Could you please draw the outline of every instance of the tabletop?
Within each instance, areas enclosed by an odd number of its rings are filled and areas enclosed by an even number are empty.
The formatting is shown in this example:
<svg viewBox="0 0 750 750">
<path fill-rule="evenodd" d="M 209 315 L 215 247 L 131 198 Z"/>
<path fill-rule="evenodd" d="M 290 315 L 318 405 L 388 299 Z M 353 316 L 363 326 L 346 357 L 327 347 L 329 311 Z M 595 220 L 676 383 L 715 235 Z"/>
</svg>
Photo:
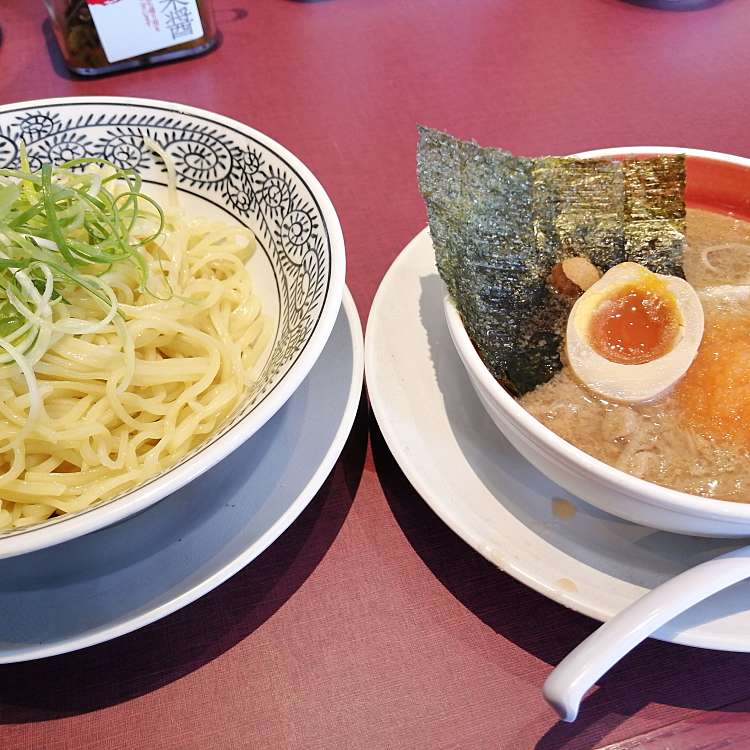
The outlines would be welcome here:
<svg viewBox="0 0 750 750">
<path fill-rule="evenodd" d="M 386 447 L 364 399 L 342 457 L 319 493 L 291 528 L 253 563 L 201 600 L 135 633 L 76 653 L 0 668 L 0 747 L 10 749 L 105 748 L 496 748 L 512 750 L 750 747 L 750 655 L 705 651 L 648 640 L 602 680 L 574 725 L 560 724 L 541 696 L 541 685 L 553 666 L 596 627 L 595 622 L 553 603 L 497 570 L 443 525 L 406 481 Z M 0 103 L 54 96 L 101 94 L 162 98 L 202 107 L 246 122 L 291 148 L 319 177 L 338 211 L 347 244 L 347 280 L 364 322 L 382 275 L 399 252 L 427 221 L 415 178 L 416 124 L 421 123 L 523 154 L 566 153 L 615 145 L 660 144 L 704 148 L 750 156 L 749 15 L 743 0 L 725 0 L 688 13 L 659 10 L 620 0 L 317 0 L 214 0 L 221 44 L 200 58 L 94 79 L 67 74 L 39 0 L 3 0 L 0 10 Z"/>
</svg>

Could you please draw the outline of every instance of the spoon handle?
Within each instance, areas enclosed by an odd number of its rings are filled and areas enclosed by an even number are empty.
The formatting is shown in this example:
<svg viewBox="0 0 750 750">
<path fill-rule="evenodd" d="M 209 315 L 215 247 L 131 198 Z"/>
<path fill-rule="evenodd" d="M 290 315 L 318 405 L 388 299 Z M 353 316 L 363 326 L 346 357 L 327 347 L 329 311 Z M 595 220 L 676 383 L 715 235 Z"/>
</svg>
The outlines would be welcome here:
<svg viewBox="0 0 750 750">
<path fill-rule="evenodd" d="M 548 677 L 543 688 L 544 697 L 565 721 L 572 722 L 577 717 L 581 699 L 600 677 L 643 640 L 678 615 L 704 599 L 750 576 L 750 545 L 724 554 L 687 570 L 652 590 L 602 625 L 564 658 Z"/>
</svg>

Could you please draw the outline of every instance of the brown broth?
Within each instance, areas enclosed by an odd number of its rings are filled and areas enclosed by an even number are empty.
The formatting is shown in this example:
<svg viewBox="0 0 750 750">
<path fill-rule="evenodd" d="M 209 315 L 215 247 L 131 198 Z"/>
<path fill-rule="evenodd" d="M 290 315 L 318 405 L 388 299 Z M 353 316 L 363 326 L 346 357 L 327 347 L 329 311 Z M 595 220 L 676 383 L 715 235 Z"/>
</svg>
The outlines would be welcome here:
<svg viewBox="0 0 750 750">
<path fill-rule="evenodd" d="M 596 458 L 643 479 L 693 494 L 741 502 L 750 502 L 750 297 L 737 296 L 729 301 L 699 290 L 722 284 L 750 284 L 750 223 L 703 210 L 689 209 L 687 219 L 687 246 L 683 263 L 687 280 L 700 292 L 706 318 L 704 339 L 698 356 L 685 377 L 665 398 L 645 404 L 615 404 L 595 396 L 577 380 L 567 366 L 547 383 L 519 399 L 527 410 L 557 434 Z"/>
</svg>

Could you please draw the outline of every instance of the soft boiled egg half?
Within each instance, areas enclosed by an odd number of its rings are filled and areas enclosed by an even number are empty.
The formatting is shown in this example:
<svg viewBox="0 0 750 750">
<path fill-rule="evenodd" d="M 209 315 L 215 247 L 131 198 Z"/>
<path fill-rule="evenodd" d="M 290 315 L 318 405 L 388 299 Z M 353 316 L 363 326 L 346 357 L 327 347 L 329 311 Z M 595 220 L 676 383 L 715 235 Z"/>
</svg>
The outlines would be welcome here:
<svg viewBox="0 0 750 750">
<path fill-rule="evenodd" d="M 704 314 L 699 298 L 692 286 L 681 278 L 657 274 L 636 263 L 626 262 L 613 267 L 579 297 L 569 315 L 566 336 L 566 351 L 568 362 L 578 379 L 590 389 L 606 399 L 623 402 L 638 402 L 651 400 L 667 390 L 683 376 L 695 358 L 704 331 Z"/>
</svg>

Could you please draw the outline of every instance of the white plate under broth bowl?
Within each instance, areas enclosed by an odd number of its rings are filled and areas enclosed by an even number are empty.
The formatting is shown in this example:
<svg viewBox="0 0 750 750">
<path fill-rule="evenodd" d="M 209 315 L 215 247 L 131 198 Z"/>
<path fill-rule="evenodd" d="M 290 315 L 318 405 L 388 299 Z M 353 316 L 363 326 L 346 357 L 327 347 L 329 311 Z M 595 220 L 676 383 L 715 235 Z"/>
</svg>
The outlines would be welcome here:
<svg viewBox="0 0 750 750">
<path fill-rule="evenodd" d="M 608 620 L 648 592 L 682 572 L 741 545 L 745 540 L 714 539 L 659 531 L 608 514 L 565 491 L 525 460 L 500 432 L 477 397 L 447 329 L 444 311 L 444 285 L 436 270 L 433 248 L 426 227 L 404 248 L 385 275 L 374 298 L 368 320 L 365 345 L 365 367 L 369 400 L 384 440 L 405 475 L 427 504 L 456 534 L 497 567 L 552 600 L 601 621 Z M 694 606 L 653 635 L 658 638 L 695 647 L 750 652 L 750 578 Z"/>
<path fill-rule="evenodd" d="M 450 298 L 446 296 L 444 310 L 452 340 L 480 400 L 497 427 L 513 445 L 529 462 L 562 487 L 600 509 L 635 523 L 661 530 L 707 537 L 738 537 L 750 535 L 750 505 L 700 497 L 663 487 L 628 474 L 594 458 L 558 436 L 530 414 L 496 381 L 477 353 Z M 747 217 L 750 201 L 747 186 L 750 182 L 750 159 L 720 153 L 684 148 L 651 146 L 604 149 L 576 155 L 587 158 L 618 158 L 626 156 L 685 153 L 686 157 L 686 201 L 688 205 Z"/>
<path fill-rule="evenodd" d="M 10 557 L 64 542 L 114 523 L 144 509 L 190 482 L 227 456 L 263 426 L 293 394 L 313 367 L 332 331 L 341 306 L 345 275 L 345 248 L 339 221 L 330 199 L 312 172 L 291 152 L 271 138 L 238 121 L 200 109 L 165 101 L 114 97 L 73 97 L 23 102 L 0 107 L 0 168 L 18 164 L 19 142 L 24 141 L 32 168 L 87 156 L 102 157 L 124 168 L 135 168 L 144 179 L 144 191 L 157 197 L 166 194 L 166 171 L 162 162 L 144 143 L 145 138 L 159 143 L 175 164 L 179 203 L 188 214 L 219 218 L 252 229 L 259 245 L 249 264 L 255 293 L 260 297 L 265 315 L 273 322 L 272 341 L 258 370 L 258 379 L 235 415 L 221 430 L 170 469 L 123 494 L 84 511 L 59 517 L 35 526 L 0 533 L 0 558 Z"/>
</svg>

